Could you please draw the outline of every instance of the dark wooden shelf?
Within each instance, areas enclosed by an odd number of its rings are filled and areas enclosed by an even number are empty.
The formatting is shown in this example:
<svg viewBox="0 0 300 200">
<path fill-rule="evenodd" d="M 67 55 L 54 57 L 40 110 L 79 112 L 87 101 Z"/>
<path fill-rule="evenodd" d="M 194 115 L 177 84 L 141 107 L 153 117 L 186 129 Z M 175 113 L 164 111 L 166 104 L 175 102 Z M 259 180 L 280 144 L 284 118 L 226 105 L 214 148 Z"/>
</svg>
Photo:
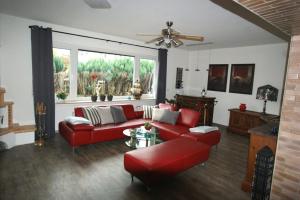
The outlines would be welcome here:
<svg viewBox="0 0 300 200">
<path fill-rule="evenodd" d="M 276 118 L 280 116 L 269 114 L 261 114 L 263 113 L 248 110 L 244 111 L 240 111 L 240 110 L 235 108 L 233 109 L 229 109 L 230 115 L 228 130 L 233 133 L 250 136 L 249 135 L 248 130 L 255 127 L 260 126 L 266 123 L 264 119 L 268 118 L 269 119 Z"/>
</svg>

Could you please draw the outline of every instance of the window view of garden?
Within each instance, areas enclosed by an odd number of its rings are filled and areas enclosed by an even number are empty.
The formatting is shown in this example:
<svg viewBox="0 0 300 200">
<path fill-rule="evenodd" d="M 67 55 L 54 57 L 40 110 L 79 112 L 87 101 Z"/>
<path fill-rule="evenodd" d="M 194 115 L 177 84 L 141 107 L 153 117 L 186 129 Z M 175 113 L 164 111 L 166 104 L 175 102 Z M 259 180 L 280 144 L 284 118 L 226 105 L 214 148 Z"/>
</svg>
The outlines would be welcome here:
<svg viewBox="0 0 300 200">
<path fill-rule="evenodd" d="M 70 50 L 63 49 L 53 48 L 53 57 L 54 77 L 54 83 L 55 93 L 66 92 L 64 93 L 69 94 L 70 88 L 69 72 L 70 68 Z"/>
<path fill-rule="evenodd" d="M 153 90 L 153 79 L 155 71 L 155 62 L 154 60 L 144 59 L 140 59 L 140 82 L 143 94 L 152 94 Z"/>
<path fill-rule="evenodd" d="M 121 96 L 130 95 L 130 90 L 132 86 L 133 82 L 134 61 L 134 57 L 102 53 L 86 51 L 79 50 L 78 55 L 77 80 L 77 96 L 90 96 L 96 94 L 98 95 L 103 94 L 110 94 L 116 96 Z"/>
<path fill-rule="evenodd" d="M 70 87 L 75 89 L 76 85 L 70 86 L 70 72 L 73 67 L 75 67 L 77 71 L 77 77 L 75 77 L 75 82 L 77 78 L 77 94 L 72 93 L 71 97 L 85 97 L 105 95 L 120 96 L 133 96 L 132 91 L 133 83 L 138 81 L 134 79 L 135 63 L 135 57 L 105 53 L 83 50 L 78 50 L 78 55 L 76 55 L 78 60 L 77 66 L 71 66 L 71 50 L 55 48 L 53 48 L 54 83 L 55 91 L 57 96 L 64 92 L 63 96 L 70 96 Z M 137 74 L 135 76 L 138 77 L 142 94 L 153 94 L 153 86 L 156 64 L 156 60 L 146 59 L 136 60 L 140 67 Z"/>
</svg>

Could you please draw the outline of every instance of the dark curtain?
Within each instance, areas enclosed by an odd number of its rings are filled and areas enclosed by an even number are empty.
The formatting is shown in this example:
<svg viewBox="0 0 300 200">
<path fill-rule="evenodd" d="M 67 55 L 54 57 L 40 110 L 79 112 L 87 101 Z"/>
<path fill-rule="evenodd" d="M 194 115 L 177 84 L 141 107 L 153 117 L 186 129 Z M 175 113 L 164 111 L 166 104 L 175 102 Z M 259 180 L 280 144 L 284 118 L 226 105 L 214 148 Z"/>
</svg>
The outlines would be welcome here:
<svg viewBox="0 0 300 200">
<path fill-rule="evenodd" d="M 52 30 L 49 28 L 44 28 L 36 26 L 31 27 L 31 36 L 32 58 L 32 65 L 33 85 L 34 107 L 36 114 L 36 109 L 37 103 L 44 103 L 46 107 L 46 115 L 44 116 L 45 124 L 44 123 L 46 136 L 49 137 L 54 136 L 55 132 L 55 108 L 54 85 L 53 68 L 52 35 Z M 37 126 L 38 124 L 38 118 L 35 114 L 35 120 Z"/>
<path fill-rule="evenodd" d="M 163 103 L 165 102 L 166 94 L 166 84 L 167 66 L 167 54 L 168 50 L 166 49 L 159 49 L 158 52 L 158 60 L 159 64 L 158 75 L 158 81 L 156 97 L 156 104 Z"/>
</svg>

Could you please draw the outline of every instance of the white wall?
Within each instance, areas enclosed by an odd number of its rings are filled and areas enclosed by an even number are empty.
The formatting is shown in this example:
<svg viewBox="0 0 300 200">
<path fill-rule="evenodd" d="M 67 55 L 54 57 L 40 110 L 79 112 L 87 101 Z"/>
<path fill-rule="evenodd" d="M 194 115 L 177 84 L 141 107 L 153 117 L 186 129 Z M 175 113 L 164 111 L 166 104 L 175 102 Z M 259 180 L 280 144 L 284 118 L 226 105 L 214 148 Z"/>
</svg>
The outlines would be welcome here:
<svg viewBox="0 0 300 200">
<path fill-rule="evenodd" d="M 0 61 L 1 79 L 0 86 L 6 88 L 7 92 L 5 96 L 6 100 L 15 101 L 13 114 L 15 122 L 22 124 L 30 124 L 34 123 L 34 115 L 32 89 L 32 74 L 30 29 L 27 27 L 30 25 L 38 25 L 46 27 L 50 27 L 56 30 L 91 36 L 137 44 L 144 45 L 143 43 L 123 38 L 111 36 L 103 34 L 62 26 L 2 14 L 0 14 L 0 50 L 1 54 Z M 157 51 L 155 50 L 141 48 L 101 41 L 53 33 L 53 42 L 54 46 L 66 47 L 75 49 L 80 48 L 103 51 L 136 55 L 157 59 Z M 176 67 L 188 64 L 188 53 L 184 50 L 173 49 L 168 52 L 167 96 L 172 97 L 175 95 L 175 80 Z M 56 106 L 56 122 L 60 121 L 66 116 L 71 115 L 74 106 L 78 106 L 78 104 L 60 104 Z M 154 104 L 154 100 L 148 101 L 132 101 L 133 105 L 148 104 Z M 88 102 L 86 105 L 90 105 Z"/>
<path fill-rule="evenodd" d="M 257 88 L 263 85 L 269 84 L 279 89 L 278 102 L 267 102 L 267 113 L 275 114 L 279 114 L 283 82 L 287 52 L 287 44 L 273 44 L 271 45 L 267 45 L 243 47 L 196 51 L 191 51 L 189 54 L 189 62 L 190 72 L 184 72 L 188 77 L 188 81 L 184 90 L 185 94 L 195 95 L 199 96 L 202 89 L 207 87 L 208 72 L 207 71 L 209 64 L 229 64 L 228 71 L 227 88 L 227 92 L 222 92 L 208 91 L 208 96 L 215 97 L 218 102 L 215 107 L 213 121 L 219 124 L 228 125 L 229 119 L 229 114 L 228 109 L 233 108 L 238 108 L 241 103 L 247 103 L 247 109 L 261 112 L 263 107 L 263 100 L 256 100 L 256 94 Z M 230 78 L 231 64 L 242 64 L 255 63 L 255 71 L 252 95 L 229 93 L 229 82 Z M 201 72 L 196 72 L 195 69 L 197 65 Z"/>
</svg>

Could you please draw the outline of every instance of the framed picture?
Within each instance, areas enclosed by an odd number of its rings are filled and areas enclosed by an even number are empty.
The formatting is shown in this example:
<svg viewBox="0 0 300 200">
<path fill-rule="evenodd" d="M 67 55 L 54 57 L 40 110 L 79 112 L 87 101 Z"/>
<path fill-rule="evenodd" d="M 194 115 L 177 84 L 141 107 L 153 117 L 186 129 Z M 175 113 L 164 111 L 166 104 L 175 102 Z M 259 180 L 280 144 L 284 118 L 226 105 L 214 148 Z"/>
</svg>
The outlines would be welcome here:
<svg viewBox="0 0 300 200">
<path fill-rule="evenodd" d="M 230 83 L 229 92 L 232 93 L 251 94 L 252 94 L 253 84 L 254 74 L 255 64 L 232 64 L 231 68 Z"/>
<path fill-rule="evenodd" d="M 228 64 L 210 64 L 209 67 L 208 77 L 207 90 L 217 91 L 226 92 L 227 79 L 228 69 Z"/>
</svg>

